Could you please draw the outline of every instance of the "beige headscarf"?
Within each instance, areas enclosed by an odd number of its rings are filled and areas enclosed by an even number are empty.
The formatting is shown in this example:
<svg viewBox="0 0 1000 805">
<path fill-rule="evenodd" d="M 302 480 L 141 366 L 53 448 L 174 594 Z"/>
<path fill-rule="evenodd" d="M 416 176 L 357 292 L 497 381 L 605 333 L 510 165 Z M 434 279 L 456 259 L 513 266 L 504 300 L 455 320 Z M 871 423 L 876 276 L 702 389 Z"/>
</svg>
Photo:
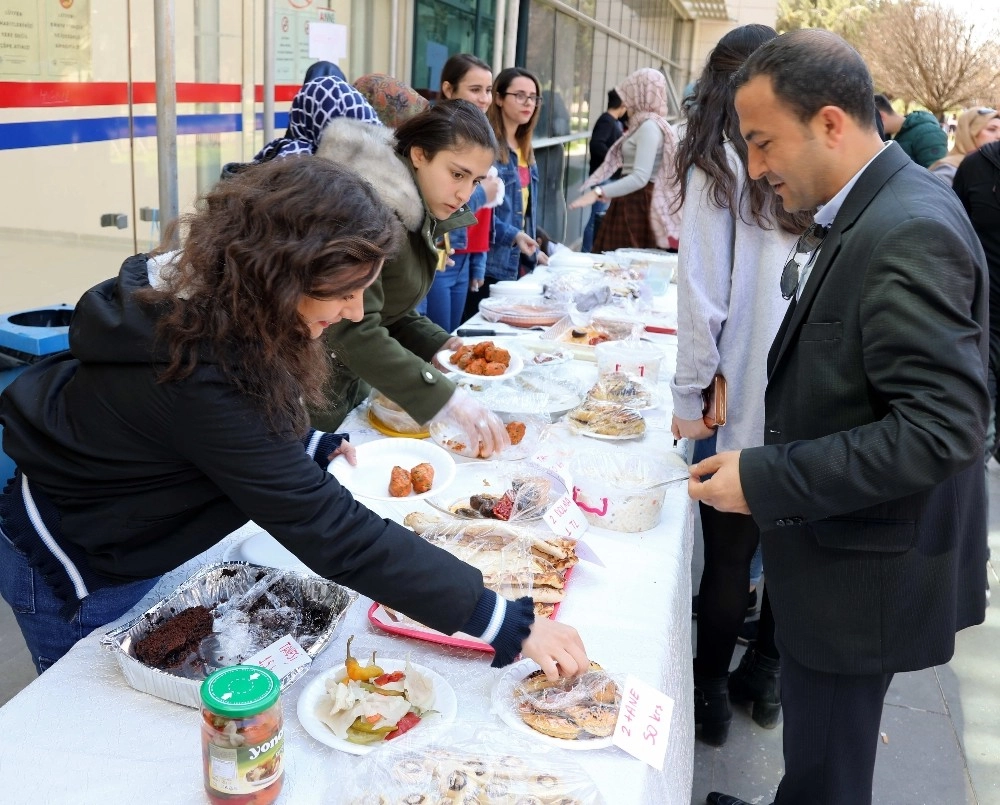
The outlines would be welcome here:
<svg viewBox="0 0 1000 805">
<path fill-rule="evenodd" d="M 584 187 L 593 187 L 613 175 L 622 165 L 622 145 L 647 120 L 654 120 L 663 134 L 662 156 L 659 169 L 655 177 L 650 213 L 650 224 L 659 248 L 676 248 L 680 232 L 680 211 L 674 211 L 678 186 L 675 173 L 674 156 L 678 140 L 676 133 L 665 118 L 667 111 L 667 87 L 664 73 L 652 68 L 642 68 L 629 75 L 616 89 L 629 114 L 629 131 L 611 146 L 602 164 L 584 183 Z"/>
<path fill-rule="evenodd" d="M 979 149 L 974 139 L 986 126 L 989 122 L 996 118 L 1000 118 L 1000 112 L 984 107 L 976 107 L 965 110 L 960 116 L 957 121 L 954 145 L 948 155 L 931 165 L 929 169 L 933 171 L 936 165 L 948 164 L 957 168 L 966 155 Z"/>
</svg>

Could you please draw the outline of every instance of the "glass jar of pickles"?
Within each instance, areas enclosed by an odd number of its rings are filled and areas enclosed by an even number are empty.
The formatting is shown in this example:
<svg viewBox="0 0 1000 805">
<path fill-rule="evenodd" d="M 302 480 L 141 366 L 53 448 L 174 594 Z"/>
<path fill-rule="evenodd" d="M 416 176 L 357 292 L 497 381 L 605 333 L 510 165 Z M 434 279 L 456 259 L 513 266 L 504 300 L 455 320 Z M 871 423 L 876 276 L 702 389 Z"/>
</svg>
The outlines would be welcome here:
<svg viewBox="0 0 1000 805">
<path fill-rule="evenodd" d="M 219 805 L 269 805 L 274 802 L 281 790 L 283 782 L 283 724 L 280 700 L 280 681 L 274 673 L 261 667 L 237 665 L 219 669 L 206 678 L 201 686 L 202 744 L 205 789 L 212 803 Z"/>
</svg>

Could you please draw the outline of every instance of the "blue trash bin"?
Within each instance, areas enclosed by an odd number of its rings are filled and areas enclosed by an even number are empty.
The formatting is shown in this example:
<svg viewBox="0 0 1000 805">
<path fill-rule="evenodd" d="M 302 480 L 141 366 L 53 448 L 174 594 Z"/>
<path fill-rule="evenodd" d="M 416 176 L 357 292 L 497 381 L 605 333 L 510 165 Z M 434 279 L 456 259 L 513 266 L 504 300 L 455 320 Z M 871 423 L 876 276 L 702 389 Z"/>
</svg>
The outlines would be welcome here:
<svg viewBox="0 0 1000 805">
<path fill-rule="evenodd" d="M 0 393 L 27 367 L 46 356 L 68 349 L 69 324 L 74 307 L 66 305 L 56 305 L 52 307 L 15 312 L 0 315 Z M 0 427 L 0 486 L 13 475 L 14 463 L 2 451 L 2 427 Z"/>
</svg>

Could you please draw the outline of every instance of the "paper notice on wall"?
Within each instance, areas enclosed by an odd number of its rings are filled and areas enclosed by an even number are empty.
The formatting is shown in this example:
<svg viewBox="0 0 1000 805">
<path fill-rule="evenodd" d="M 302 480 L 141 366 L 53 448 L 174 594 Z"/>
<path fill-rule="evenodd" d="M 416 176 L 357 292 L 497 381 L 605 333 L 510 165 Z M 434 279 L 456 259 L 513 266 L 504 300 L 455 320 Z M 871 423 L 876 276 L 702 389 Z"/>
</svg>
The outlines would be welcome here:
<svg viewBox="0 0 1000 805">
<path fill-rule="evenodd" d="M 325 22 L 312 22 L 309 27 L 308 35 L 309 39 L 309 57 L 336 63 L 347 56 L 347 26 Z"/>
</svg>

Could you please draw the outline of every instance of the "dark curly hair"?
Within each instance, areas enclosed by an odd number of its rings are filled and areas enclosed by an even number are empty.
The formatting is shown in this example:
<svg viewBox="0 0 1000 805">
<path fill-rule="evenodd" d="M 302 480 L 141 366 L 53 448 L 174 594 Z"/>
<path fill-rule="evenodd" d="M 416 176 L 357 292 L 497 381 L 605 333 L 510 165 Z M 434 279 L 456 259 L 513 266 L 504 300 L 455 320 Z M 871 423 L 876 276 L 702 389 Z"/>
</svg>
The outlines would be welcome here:
<svg viewBox="0 0 1000 805">
<path fill-rule="evenodd" d="M 330 300 L 361 289 L 377 276 L 384 261 L 394 255 L 403 237 L 399 222 L 366 181 L 349 169 L 314 156 L 293 156 L 256 165 L 217 185 L 200 199 L 197 210 L 173 225 L 187 229 L 183 249 L 163 274 L 165 287 L 138 292 L 139 301 L 158 307 L 157 335 L 166 345 L 169 361 L 159 376 L 160 383 L 184 380 L 206 358 L 214 362 L 237 388 L 255 402 L 275 432 L 293 430 L 300 435 L 308 429 L 307 405 L 325 407 L 323 386 L 332 364 L 322 339 L 313 339 L 297 308 L 303 296 Z"/>
<path fill-rule="evenodd" d="M 725 141 L 729 139 L 738 154 L 745 174 L 749 150 L 739 130 L 739 120 L 734 107 L 735 86 L 731 78 L 756 49 L 777 36 L 776 30 L 764 25 L 751 24 L 736 28 L 721 38 L 709 56 L 690 103 L 684 135 L 676 150 L 675 165 L 680 185 L 677 207 L 683 203 L 691 176 L 691 167 L 701 169 L 710 179 L 712 200 L 719 208 L 728 209 L 735 215 L 743 216 L 742 199 L 735 198 L 738 181 L 726 156 Z M 764 179 L 747 179 L 744 191 L 752 221 L 743 220 L 747 224 L 770 230 L 776 224 L 786 231 L 799 234 L 812 223 L 811 214 L 785 212 L 780 198 Z"/>
</svg>

